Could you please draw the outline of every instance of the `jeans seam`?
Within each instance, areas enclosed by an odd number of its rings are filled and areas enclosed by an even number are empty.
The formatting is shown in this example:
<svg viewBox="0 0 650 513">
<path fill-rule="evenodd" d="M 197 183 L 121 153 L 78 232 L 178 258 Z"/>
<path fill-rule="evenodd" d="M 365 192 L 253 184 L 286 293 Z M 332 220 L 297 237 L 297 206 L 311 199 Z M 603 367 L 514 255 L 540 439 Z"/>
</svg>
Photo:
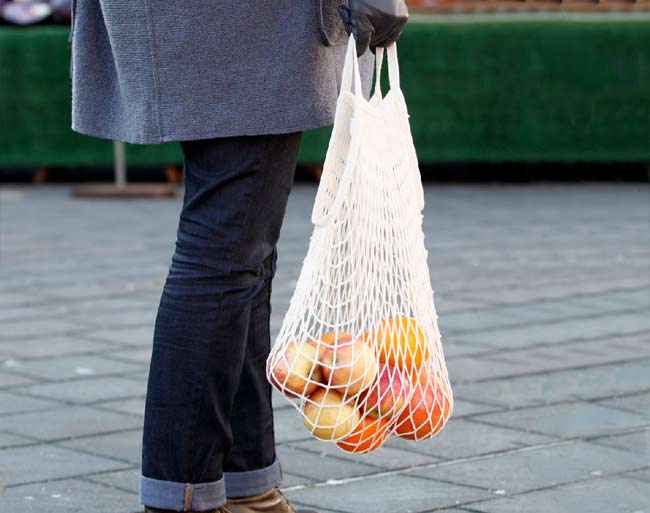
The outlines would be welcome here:
<svg viewBox="0 0 650 513">
<path fill-rule="evenodd" d="M 192 485 L 189 483 L 185 483 L 185 491 L 184 502 L 183 511 L 186 512 L 190 510 L 191 503 L 192 497 Z"/>
</svg>

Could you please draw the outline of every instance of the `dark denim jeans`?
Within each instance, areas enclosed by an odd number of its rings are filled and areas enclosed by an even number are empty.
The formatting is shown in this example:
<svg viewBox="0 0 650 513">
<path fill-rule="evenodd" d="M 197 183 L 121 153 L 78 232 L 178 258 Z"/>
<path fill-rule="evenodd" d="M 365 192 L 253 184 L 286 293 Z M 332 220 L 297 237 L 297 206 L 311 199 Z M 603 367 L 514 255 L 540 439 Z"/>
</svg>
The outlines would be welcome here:
<svg viewBox="0 0 650 513">
<path fill-rule="evenodd" d="M 289 134 L 225 138 L 181 143 L 185 156 L 185 196 L 180 221 L 175 252 L 163 292 L 156 322 L 146 404 L 140 491 L 141 503 L 153 507 L 180 511 L 216 509 L 229 497 L 241 497 L 260 493 L 280 484 L 281 472 L 275 453 L 270 387 L 265 376 L 265 362 L 270 349 L 270 297 L 277 256 L 276 247 L 294 174 L 301 134 Z"/>
</svg>

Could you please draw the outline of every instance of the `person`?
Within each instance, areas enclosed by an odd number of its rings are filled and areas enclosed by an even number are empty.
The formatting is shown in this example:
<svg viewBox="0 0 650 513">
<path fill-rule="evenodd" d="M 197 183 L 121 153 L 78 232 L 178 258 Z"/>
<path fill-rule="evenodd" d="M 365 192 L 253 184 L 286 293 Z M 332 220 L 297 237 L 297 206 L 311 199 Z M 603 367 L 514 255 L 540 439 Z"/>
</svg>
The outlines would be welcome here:
<svg viewBox="0 0 650 513">
<path fill-rule="evenodd" d="M 156 319 L 145 410 L 140 498 L 147 512 L 176 511 L 209 511 L 215 513 L 289 513 L 295 511 L 278 489 L 283 475 L 275 452 L 271 389 L 265 374 L 265 362 L 270 350 L 270 297 L 277 256 L 277 243 L 294 174 L 302 131 L 332 124 L 348 33 L 355 35 L 366 96 L 369 92 L 373 66 L 372 47 L 387 46 L 397 39 L 409 15 L 404 0 L 237 0 L 145 0 L 127 3 L 104 0 L 73 1 L 72 40 L 72 128 L 84 134 L 135 143 L 180 142 L 184 155 L 185 191 L 175 249 Z"/>
</svg>

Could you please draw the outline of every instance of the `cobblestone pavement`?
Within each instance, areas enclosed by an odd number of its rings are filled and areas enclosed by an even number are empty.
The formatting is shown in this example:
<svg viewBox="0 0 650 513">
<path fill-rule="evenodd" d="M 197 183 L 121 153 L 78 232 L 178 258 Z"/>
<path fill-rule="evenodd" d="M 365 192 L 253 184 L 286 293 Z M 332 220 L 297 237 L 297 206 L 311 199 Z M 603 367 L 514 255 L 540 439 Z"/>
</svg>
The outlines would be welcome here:
<svg viewBox="0 0 650 513">
<path fill-rule="evenodd" d="M 648 187 L 625 185 L 573 185 L 495 186 L 427 186 L 425 221 L 432 279 L 457 406 L 453 418 L 439 437 L 418 444 L 395 440 L 373 455 L 352 457 L 310 439 L 292 408 L 278 398 L 276 417 L 280 456 L 286 471 L 285 490 L 296 503 L 332 513 L 482 512 L 487 513 L 650 513 L 650 212 Z M 137 511 L 137 483 L 143 404 L 153 320 L 172 249 L 180 200 L 114 202 L 71 200 L 69 188 L 5 187 L 1 193 L 0 378 L 0 509 L 1 513 L 58 512 L 123 513 Z M 313 185 L 295 186 L 282 236 L 273 301 L 273 331 L 277 332 L 308 243 Z"/>
</svg>

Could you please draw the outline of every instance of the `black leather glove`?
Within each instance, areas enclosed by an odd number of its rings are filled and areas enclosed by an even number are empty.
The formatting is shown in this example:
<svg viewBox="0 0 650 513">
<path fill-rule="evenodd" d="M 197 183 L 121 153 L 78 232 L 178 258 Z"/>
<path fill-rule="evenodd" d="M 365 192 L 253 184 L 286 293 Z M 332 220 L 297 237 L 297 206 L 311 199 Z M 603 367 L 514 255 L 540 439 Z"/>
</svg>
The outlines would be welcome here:
<svg viewBox="0 0 650 513">
<path fill-rule="evenodd" d="M 348 32 L 354 35 L 357 47 L 357 53 L 360 57 L 369 47 L 373 50 L 377 47 L 387 47 L 398 39 L 404 26 L 408 19 L 408 10 L 404 0 L 349 0 L 349 6 L 340 6 L 339 11 Z"/>
</svg>

